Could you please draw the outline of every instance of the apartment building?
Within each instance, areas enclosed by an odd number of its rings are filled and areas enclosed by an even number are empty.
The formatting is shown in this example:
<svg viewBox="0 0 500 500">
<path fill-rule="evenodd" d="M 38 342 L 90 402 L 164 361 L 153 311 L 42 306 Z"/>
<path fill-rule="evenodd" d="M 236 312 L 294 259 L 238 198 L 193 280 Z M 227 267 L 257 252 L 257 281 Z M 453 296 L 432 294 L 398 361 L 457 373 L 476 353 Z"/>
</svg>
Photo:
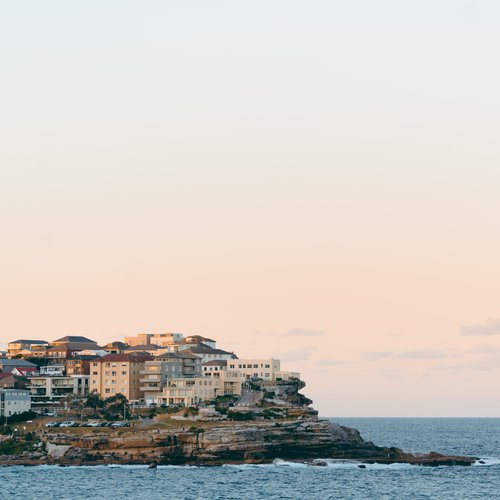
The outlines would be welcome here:
<svg viewBox="0 0 500 500">
<path fill-rule="evenodd" d="M 9 357 L 24 353 L 30 353 L 34 348 L 41 347 L 45 348 L 48 344 L 48 342 L 44 340 L 17 339 L 17 340 L 8 343 L 7 348 L 7 352 Z"/>
<path fill-rule="evenodd" d="M 213 348 L 203 344 L 198 344 L 186 349 L 180 350 L 179 352 L 194 354 L 202 359 L 203 363 L 214 360 L 230 360 L 238 358 L 234 353 L 230 352 L 220 349 Z"/>
<path fill-rule="evenodd" d="M 48 408 L 52 406 L 62 406 L 66 398 L 71 396 L 75 397 L 80 396 L 85 396 L 89 391 L 89 375 L 75 375 L 71 376 L 57 375 L 38 375 L 40 376 L 28 377 L 30 394 L 31 394 L 33 408 Z"/>
<path fill-rule="evenodd" d="M 187 353 L 166 353 L 156 357 L 150 361 L 146 361 L 144 368 L 141 372 L 141 391 L 143 391 L 146 404 L 159 403 L 159 399 L 168 379 L 173 378 L 189 378 L 201 376 L 201 358 Z"/>
<path fill-rule="evenodd" d="M 92 360 L 90 368 L 90 392 L 96 392 L 103 397 L 109 397 L 116 394 L 123 394 L 128 400 L 137 400 L 143 398 L 144 394 L 140 384 L 141 373 L 144 369 L 146 361 L 151 361 L 154 357 L 144 354 L 109 354 L 99 359 Z"/>
<path fill-rule="evenodd" d="M 272 358 L 265 359 L 236 359 L 228 361 L 228 370 L 237 370 L 243 379 L 258 378 L 265 380 L 276 380 L 277 374 L 280 370 L 280 360 Z"/>
<path fill-rule="evenodd" d="M 0 417 L 8 417 L 28 411 L 31 409 L 31 400 L 29 391 L 16 389 L 0 389 Z"/>
</svg>

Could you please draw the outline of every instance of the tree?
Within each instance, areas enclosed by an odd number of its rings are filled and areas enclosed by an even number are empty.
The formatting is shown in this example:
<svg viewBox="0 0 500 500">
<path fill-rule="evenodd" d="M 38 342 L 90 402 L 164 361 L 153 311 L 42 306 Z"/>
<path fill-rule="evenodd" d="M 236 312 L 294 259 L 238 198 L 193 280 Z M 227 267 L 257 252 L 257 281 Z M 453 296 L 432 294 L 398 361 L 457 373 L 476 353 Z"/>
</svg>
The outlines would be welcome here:
<svg viewBox="0 0 500 500">
<path fill-rule="evenodd" d="M 90 393 L 87 397 L 86 399 L 85 406 L 93 409 L 96 417 L 100 416 L 99 415 L 99 408 L 103 408 L 105 403 L 98 393 Z"/>
</svg>

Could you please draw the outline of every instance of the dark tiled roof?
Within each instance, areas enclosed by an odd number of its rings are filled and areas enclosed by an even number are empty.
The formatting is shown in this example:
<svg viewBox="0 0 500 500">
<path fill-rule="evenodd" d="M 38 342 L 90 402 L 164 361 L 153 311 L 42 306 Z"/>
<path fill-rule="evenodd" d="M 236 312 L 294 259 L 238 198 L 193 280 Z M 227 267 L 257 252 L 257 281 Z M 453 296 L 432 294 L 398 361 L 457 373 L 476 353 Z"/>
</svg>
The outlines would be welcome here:
<svg viewBox="0 0 500 500">
<path fill-rule="evenodd" d="M 48 352 L 67 351 L 75 351 L 88 350 L 86 349 L 92 350 L 101 349 L 97 344 L 88 342 L 70 342 L 68 343 L 52 347 L 46 350 Z"/>
<path fill-rule="evenodd" d="M 19 343 L 30 344 L 38 344 L 42 345 L 44 344 L 48 344 L 48 342 L 44 340 L 33 340 L 23 339 L 19 339 L 8 343 L 11 344 Z"/>
<path fill-rule="evenodd" d="M 37 365 L 23 359 L 17 358 L 0 358 L 0 365 L 6 367 L 37 367 Z"/>
<path fill-rule="evenodd" d="M 61 338 L 54 341 L 52 342 L 55 343 L 68 343 L 73 342 L 84 343 L 88 343 L 97 344 L 96 342 L 83 336 L 66 336 Z"/>
<path fill-rule="evenodd" d="M 208 346 L 202 345 L 197 345 L 199 346 L 194 346 L 186 350 L 181 352 L 185 353 L 198 354 L 213 354 L 226 355 L 230 355 L 236 358 L 236 356 L 232 353 L 219 349 L 215 349 Z"/>
</svg>

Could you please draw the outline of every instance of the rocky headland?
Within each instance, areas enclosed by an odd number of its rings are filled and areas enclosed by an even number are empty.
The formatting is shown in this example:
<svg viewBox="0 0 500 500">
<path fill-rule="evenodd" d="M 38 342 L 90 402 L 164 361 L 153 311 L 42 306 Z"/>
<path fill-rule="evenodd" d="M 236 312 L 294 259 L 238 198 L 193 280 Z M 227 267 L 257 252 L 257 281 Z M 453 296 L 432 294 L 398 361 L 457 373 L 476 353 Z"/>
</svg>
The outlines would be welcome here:
<svg viewBox="0 0 500 500">
<path fill-rule="evenodd" d="M 356 429 L 338 425 L 326 419 L 318 419 L 317 413 L 309 407 L 310 401 L 297 391 L 305 384 L 299 382 L 275 384 L 271 387 L 255 388 L 242 399 L 253 402 L 256 413 L 252 413 L 252 420 L 236 421 L 214 411 L 218 416 L 204 417 L 201 413 L 195 416 L 183 417 L 159 414 L 153 419 L 139 419 L 134 422 L 132 427 L 115 428 L 105 427 L 49 428 L 40 423 L 30 433 L 30 448 L 12 447 L 15 453 L 0 456 L 0 465 L 39 465 L 43 464 L 74 465 L 131 464 L 166 465 L 215 465 L 251 463 L 255 464 L 270 463 L 277 459 L 304 462 L 319 466 L 327 465 L 329 460 L 358 461 L 361 468 L 366 463 L 392 464 L 397 462 L 425 466 L 459 465 L 470 466 L 477 460 L 471 457 L 448 456 L 433 452 L 421 455 L 411 454 L 394 447 L 381 447 L 363 439 Z M 236 405 L 230 411 L 248 415 L 253 410 Z"/>
</svg>

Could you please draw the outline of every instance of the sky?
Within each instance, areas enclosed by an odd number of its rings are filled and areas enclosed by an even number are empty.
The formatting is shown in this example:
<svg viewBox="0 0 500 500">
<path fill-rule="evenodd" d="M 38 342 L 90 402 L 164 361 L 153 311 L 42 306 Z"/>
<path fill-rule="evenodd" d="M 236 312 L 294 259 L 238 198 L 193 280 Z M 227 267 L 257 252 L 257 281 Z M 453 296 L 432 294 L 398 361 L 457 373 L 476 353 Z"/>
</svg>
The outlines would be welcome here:
<svg viewBox="0 0 500 500">
<path fill-rule="evenodd" d="M 0 345 L 17 338 L 53 339 L 66 335 L 84 335 L 104 343 L 142 332 L 178 332 L 205 335 L 242 357 L 278 357 L 284 369 L 301 372 L 315 406 L 323 416 L 500 416 L 500 145 L 500 65 L 500 4 L 494 0 L 346 1 L 97 1 L 0 2 L 0 94 Z"/>
</svg>

